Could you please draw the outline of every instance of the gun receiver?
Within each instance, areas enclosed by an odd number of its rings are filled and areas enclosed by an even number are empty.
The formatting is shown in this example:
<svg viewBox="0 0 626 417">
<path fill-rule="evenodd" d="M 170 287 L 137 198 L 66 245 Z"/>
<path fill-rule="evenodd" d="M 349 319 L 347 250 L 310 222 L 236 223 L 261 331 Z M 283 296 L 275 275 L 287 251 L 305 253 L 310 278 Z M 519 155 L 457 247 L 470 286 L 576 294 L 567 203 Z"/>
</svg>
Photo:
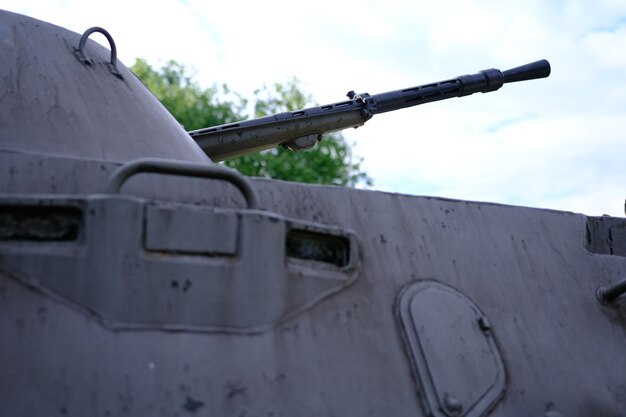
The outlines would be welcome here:
<svg viewBox="0 0 626 417">
<path fill-rule="evenodd" d="M 325 134 L 348 128 L 361 126 L 374 115 L 430 102 L 469 95 L 478 92 L 484 93 L 497 90 L 505 83 L 549 77 L 551 69 L 548 60 L 541 60 L 505 71 L 494 69 L 487 69 L 471 75 L 463 75 L 456 78 L 424 85 L 373 95 L 365 94 L 355 94 L 352 90 L 348 94 L 349 100 L 336 103 L 289 112 L 280 113 L 264 117 L 187 132 L 213 161 L 219 161 L 270 148 L 280 145 L 296 151 L 311 148 Z"/>
</svg>

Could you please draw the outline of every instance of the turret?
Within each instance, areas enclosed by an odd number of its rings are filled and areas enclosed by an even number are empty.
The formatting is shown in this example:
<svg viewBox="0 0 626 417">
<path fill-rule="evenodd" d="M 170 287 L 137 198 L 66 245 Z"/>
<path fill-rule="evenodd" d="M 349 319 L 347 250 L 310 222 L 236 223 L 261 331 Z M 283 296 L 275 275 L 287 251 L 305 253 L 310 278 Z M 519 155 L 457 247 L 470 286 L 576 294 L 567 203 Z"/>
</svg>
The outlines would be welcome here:
<svg viewBox="0 0 626 417">
<path fill-rule="evenodd" d="M 116 59 L 116 48 L 112 37 L 104 29 L 96 28 L 81 35 L 51 24 L 13 13 L 1 12 L 0 17 L 0 79 L 2 83 L 0 98 L 0 150 L 21 153 L 64 156 L 107 161 L 123 162 L 142 157 L 158 157 L 207 164 L 209 160 L 180 125 L 132 72 Z M 110 50 L 87 37 L 94 32 L 100 32 L 106 36 L 110 44 Z"/>
</svg>

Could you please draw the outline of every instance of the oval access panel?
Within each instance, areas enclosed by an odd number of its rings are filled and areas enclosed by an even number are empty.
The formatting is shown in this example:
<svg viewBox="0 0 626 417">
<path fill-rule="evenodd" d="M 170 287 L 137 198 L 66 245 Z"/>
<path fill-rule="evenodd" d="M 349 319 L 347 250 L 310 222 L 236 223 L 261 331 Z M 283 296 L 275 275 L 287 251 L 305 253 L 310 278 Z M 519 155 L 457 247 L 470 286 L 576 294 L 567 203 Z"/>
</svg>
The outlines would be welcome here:
<svg viewBox="0 0 626 417">
<path fill-rule="evenodd" d="M 420 384 L 424 404 L 428 415 L 453 417 L 464 416 L 481 416 L 494 407 L 505 391 L 505 370 L 488 321 L 477 306 L 468 298 L 453 288 L 437 282 L 429 281 L 421 281 L 406 287 L 399 296 L 397 307 L 397 313 L 407 352 L 415 374 Z"/>
</svg>

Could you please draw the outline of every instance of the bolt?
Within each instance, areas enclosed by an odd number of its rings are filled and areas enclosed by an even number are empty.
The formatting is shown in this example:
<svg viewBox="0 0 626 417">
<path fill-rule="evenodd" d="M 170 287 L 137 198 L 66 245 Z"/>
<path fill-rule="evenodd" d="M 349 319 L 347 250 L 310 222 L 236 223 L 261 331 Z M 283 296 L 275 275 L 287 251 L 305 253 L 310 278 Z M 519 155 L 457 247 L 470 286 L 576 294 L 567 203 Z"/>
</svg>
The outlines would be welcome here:
<svg viewBox="0 0 626 417">
<path fill-rule="evenodd" d="M 491 331 L 491 326 L 487 318 L 483 316 L 478 319 L 478 323 L 479 327 L 485 334 L 489 334 Z"/>
<path fill-rule="evenodd" d="M 455 416 L 460 415 L 463 410 L 463 406 L 458 398 L 453 396 L 446 392 L 443 399 L 443 405 L 446 413 L 451 416 Z"/>
</svg>

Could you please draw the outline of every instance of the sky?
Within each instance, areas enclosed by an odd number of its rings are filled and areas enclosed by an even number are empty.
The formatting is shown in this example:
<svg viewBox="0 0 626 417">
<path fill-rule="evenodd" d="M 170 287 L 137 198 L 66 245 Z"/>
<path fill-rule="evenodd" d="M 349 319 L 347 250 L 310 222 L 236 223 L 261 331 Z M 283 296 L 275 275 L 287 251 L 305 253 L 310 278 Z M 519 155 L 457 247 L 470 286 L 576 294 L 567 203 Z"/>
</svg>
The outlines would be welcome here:
<svg viewBox="0 0 626 417">
<path fill-rule="evenodd" d="M 626 193 L 626 127 L 626 1 L 528 0 L 453 0 L 442 2 L 415 0 L 354 0 L 305 2 L 272 0 L 256 1 L 181 1 L 1 0 L 0 8 L 44 20 L 80 33 L 92 26 L 102 26 L 114 36 L 120 61 L 129 67 L 139 57 L 157 66 L 172 58 L 192 70 L 201 86 L 226 83 L 230 89 L 248 98 L 259 87 L 298 78 L 302 90 L 312 96 L 317 105 L 343 101 L 347 91 L 375 94 L 443 80 L 489 68 L 507 69 L 544 58 L 551 62 L 552 74 L 545 79 L 509 84 L 494 92 L 441 101 L 376 116 L 361 128 L 343 131 L 356 156 L 363 158 L 362 168 L 373 178 L 375 190 L 563 210 L 592 215 L 623 216 Z"/>
</svg>

